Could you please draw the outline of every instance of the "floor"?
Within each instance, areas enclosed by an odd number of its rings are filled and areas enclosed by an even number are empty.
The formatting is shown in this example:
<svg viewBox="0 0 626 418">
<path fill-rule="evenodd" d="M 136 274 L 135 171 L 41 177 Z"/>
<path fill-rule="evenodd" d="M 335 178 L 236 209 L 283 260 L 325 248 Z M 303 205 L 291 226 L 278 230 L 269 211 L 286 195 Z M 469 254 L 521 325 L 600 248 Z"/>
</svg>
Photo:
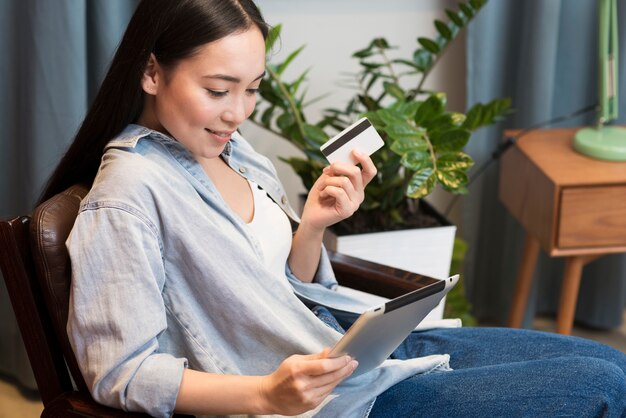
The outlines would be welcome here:
<svg viewBox="0 0 626 418">
<path fill-rule="evenodd" d="M 43 409 L 42 403 L 39 399 L 37 393 L 30 391 L 20 390 L 10 379 L 0 378 L 0 418 L 32 418 L 39 417 Z"/>
<path fill-rule="evenodd" d="M 21 390 L 9 379 L 0 377 L 0 418 L 35 418 L 40 416 L 43 407 L 36 393 Z M 626 312 L 625 312 L 623 324 L 620 328 L 608 331 L 601 331 L 578 327 L 574 327 L 572 334 L 578 336 L 593 339 L 614 347 L 625 353 L 626 353 Z M 550 318 L 537 318 L 534 323 L 534 328 L 538 330 L 547 331 L 552 331 L 554 328 L 554 320 Z"/>
</svg>

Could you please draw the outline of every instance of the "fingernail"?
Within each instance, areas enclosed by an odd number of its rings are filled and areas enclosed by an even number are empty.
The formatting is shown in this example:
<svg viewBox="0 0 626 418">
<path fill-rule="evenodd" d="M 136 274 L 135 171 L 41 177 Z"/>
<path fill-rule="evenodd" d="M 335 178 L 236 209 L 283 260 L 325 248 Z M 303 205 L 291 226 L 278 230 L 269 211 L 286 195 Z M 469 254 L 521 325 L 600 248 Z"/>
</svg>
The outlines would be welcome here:
<svg viewBox="0 0 626 418">
<path fill-rule="evenodd" d="M 356 360 L 352 360 L 351 364 L 353 372 L 358 366 L 358 362 Z"/>
</svg>

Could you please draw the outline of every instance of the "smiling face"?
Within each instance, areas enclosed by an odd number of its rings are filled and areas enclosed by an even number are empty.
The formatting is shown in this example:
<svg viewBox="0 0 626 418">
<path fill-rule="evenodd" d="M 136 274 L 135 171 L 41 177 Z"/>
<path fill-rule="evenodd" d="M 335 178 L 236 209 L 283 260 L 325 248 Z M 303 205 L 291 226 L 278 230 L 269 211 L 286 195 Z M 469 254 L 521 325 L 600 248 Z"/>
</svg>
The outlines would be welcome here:
<svg viewBox="0 0 626 418">
<path fill-rule="evenodd" d="M 184 145 L 198 161 L 204 158 L 214 158 L 220 155 L 231 136 L 244 120 L 250 116 L 256 104 L 256 92 L 264 74 L 265 58 L 265 45 L 263 36 L 255 25 L 243 32 L 237 32 L 201 47 L 194 55 L 179 62 L 172 68 L 163 69 L 152 54 L 145 71 L 142 81 L 142 87 L 145 93 L 144 107 L 137 124 L 168 134 Z"/>
</svg>

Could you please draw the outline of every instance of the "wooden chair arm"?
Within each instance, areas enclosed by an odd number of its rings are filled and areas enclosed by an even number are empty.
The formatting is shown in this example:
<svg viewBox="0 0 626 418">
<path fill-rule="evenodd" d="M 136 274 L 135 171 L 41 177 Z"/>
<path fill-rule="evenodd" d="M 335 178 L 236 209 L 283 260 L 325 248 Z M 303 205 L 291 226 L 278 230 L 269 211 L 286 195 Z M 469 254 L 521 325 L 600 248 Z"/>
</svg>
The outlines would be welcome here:
<svg viewBox="0 0 626 418">
<path fill-rule="evenodd" d="M 114 409 L 100 404 L 87 395 L 75 391 L 73 392 L 67 392 L 58 397 L 45 408 L 41 416 L 43 418 L 89 417 L 96 418 L 150 418 L 148 414 L 127 412 L 118 409 Z M 175 414 L 173 418 L 193 418 L 187 415 Z"/>
<path fill-rule="evenodd" d="M 131 413 L 101 405 L 88 396 L 77 392 L 66 392 L 47 405 L 41 416 L 43 418 L 81 417 L 106 418 L 148 418 L 150 415 L 139 413 Z"/>
<path fill-rule="evenodd" d="M 436 279 L 419 274 L 372 262 L 332 251 L 328 251 L 329 256 L 336 276 L 339 283 L 344 286 L 369 293 L 388 298 L 393 298 L 434 283 Z"/>
</svg>

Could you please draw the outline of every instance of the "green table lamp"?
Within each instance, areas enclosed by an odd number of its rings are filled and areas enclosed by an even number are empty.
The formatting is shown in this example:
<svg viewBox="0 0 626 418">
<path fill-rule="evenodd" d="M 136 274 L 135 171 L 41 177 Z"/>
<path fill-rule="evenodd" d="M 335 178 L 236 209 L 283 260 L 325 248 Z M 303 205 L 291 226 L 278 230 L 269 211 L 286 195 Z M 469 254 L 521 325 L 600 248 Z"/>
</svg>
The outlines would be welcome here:
<svg viewBox="0 0 626 418">
<path fill-rule="evenodd" d="M 615 126 L 604 125 L 618 117 L 618 41 L 617 18 L 617 0 L 599 0 L 599 114 L 597 126 L 593 128 L 585 128 L 578 131 L 574 140 L 574 150 L 593 158 L 615 161 L 626 161 L 626 128 Z"/>
</svg>

